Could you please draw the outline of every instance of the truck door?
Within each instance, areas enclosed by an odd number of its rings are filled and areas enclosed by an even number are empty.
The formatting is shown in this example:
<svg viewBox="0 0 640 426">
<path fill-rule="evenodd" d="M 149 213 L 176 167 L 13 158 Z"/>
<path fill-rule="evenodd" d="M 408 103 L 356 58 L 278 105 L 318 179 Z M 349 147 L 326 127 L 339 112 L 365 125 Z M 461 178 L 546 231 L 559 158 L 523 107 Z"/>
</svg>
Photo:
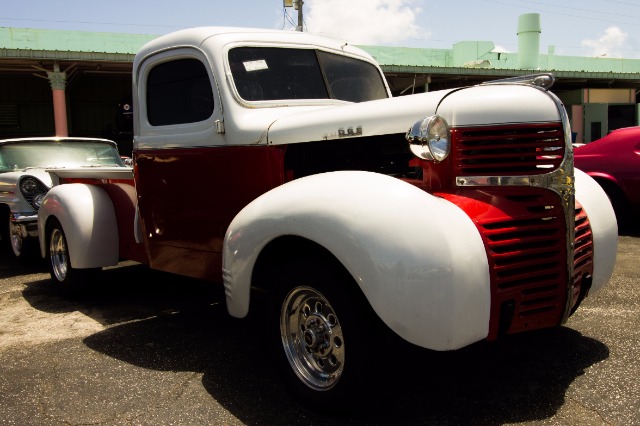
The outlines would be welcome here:
<svg viewBox="0 0 640 426">
<path fill-rule="evenodd" d="M 156 269 L 197 277 L 206 277 L 213 270 L 220 275 L 219 225 L 207 217 L 215 208 L 215 201 L 208 197 L 207 187 L 213 180 L 207 173 L 212 169 L 210 152 L 225 146 L 224 134 L 217 130 L 222 119 L 222 108 L 215 76 L 207 59 L 199 50 L 192 48 L 180 48 L 156 54 L 142 61 L 136 74 L 135 91 L 137 117 L 133 151 L 140 222 L 150 266 Z"/>
</svg>

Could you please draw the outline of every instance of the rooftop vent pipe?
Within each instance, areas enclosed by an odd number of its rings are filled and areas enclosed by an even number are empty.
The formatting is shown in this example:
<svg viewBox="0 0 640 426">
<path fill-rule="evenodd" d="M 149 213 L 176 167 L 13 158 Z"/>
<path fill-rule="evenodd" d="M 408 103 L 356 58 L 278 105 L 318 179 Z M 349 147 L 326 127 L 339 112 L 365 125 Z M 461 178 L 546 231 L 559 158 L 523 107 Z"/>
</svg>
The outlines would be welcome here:
<svg viewBox="0 0 640 426">
<path fill-rule="evenodd" d="M 540 36 L 541 30 L 540 15 L 535 13 L 524 14 L 519 16 L 517 33 L 518 37 L 518 67 L 521 69 L 539 69 L 539 63 Z"/>
</svg>

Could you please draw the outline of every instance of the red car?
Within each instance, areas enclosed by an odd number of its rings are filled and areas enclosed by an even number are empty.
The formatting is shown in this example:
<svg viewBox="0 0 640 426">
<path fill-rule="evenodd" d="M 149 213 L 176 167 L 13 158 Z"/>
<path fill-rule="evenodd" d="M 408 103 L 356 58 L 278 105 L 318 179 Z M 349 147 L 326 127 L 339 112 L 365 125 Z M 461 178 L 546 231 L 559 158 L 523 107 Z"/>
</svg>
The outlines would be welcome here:
<svg viewBox="0 0 640 426">
<path fill-rule="evenodd" d="M 603 188 L 610 198 L 616 214 L 619 229 L 626 230 L 640 227 L 640 126 L 616 129 L 600 139 L 574 149 L 575 167 L 585 172 L 594 178 Z"/>
</svg>

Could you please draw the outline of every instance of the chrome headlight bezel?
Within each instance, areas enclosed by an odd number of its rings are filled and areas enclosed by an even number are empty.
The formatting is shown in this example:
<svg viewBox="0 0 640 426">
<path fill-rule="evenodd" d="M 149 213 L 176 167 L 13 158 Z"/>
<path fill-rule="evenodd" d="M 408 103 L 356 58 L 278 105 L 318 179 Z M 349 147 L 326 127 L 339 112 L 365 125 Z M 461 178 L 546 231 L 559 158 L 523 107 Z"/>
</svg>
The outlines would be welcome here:
<svg viewBox="0 0 640 426">
<path fill-rule="evenodd" d="M 443 117 L 436 115 L 431 115 L 423 118 L 415 122 L 406 134 L 406 138 L 413 154 L 419 158 L 437 163 L 445 160 L 449 155 L 451 148 L 451 135 L 450 128 L 447 122 Z"/>
<path fill-rule="evenodd" d="M 35 211 L 38 211 L 42 204 L 43 199 L 49 190 L 49 188 L 38 179 L 32 176 L 24 176 L 19 180 L 18 186 L 23 197 Z"/>
<path fill-rule="evenodd" d="M 21 179 L 19 184 L 20 190 L 24 197 L 30 197 L 34 196 L 37 192 L 38 186 L 38 182 L 35 178 L 31 177 L 25 177 Z"/>
<path fill-rule="evenodd" d="M 36 211 L 39 210 L 43 203 L 46 192 L 40 192 L 35 195 L 32 200 L 31 204 L 35 209 Z"/>
</svg>

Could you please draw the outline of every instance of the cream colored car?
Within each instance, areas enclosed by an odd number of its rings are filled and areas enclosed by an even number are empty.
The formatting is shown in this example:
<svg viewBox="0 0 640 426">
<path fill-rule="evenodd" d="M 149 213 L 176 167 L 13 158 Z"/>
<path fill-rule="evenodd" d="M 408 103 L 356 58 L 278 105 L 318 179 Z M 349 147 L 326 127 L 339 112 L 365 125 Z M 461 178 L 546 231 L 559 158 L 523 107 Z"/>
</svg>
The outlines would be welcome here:
<svg viewBox="0 0 640 426">
<path fill-rule="evenodd" d="M 73 167 L 86 167 L 125 166 L 118 152 L 117 144 L 112 140 L 94 138 L 60 137 L 37 137 L 0 140 L 0 239 L 3 244 L 10 246 L 9 252 L 19 259 L 38 258 L 36 251 L 38 245 L 37 212 L 44 196 L 53 185 L 52 178 L 46 170 Z"/>
</svg>

